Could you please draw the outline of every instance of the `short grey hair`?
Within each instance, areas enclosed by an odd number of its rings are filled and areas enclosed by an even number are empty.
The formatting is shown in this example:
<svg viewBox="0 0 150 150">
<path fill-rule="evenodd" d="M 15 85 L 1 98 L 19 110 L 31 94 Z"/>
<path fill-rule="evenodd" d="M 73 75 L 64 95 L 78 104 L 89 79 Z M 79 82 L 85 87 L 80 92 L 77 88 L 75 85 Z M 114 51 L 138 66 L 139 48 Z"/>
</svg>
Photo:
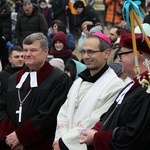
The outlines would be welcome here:
<svg viewBox="0 0 150 150">
<path fill-rule="evenodd" d="M 38 32 L 39 33 L 35 33 L 31 34 L 28 36 L 23 40 L 23 44 L 30 45 L 35 41 L 37 41 L 37 39 L 40 43 L 42 49 L 44 50 L 48 48 L 48 41 L 46 36 L 42 33 Z"/>
<path fill-rule="evenodd" d="M 107 42 L 100 38 L 93 35 L 89 35 L 88 37 L 87 35 L 87 39 L 91 38 L 95 38 L 99 40 L 99 50 L 102 52 L 106 50 L 107 49 L 111 50 L 111 48 L 109 44 Z"/>
</svg>

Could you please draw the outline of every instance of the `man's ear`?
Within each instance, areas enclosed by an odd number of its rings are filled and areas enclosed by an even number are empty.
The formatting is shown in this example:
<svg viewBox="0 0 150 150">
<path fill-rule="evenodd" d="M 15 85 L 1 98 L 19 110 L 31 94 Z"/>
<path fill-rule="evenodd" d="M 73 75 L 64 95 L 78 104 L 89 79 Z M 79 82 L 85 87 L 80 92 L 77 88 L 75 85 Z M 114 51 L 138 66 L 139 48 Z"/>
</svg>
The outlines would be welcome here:
<svg viewBox="0 0 150 150">
<path fill-rule="evenodd" d="M 45 51 L 45 57 L 47 57 L 49 50 L 49 48 L 46 48 Z"/>
<path fill-rule="evenodd" d="M 138 51 L 137 53 L 138 59 L 138 60 L 142 62 L 146 59 L 145 58 L 143 53 Z"/>
<path fill-rule="evenodd" d="M 105 58 L 108 58 L 110 56 L 111 50 L 110 49 L 106 49 L 104 52 L 105 54 Z"/>
<path fill-rule="evenodd" d="M 8 60 L 11 64 L 11 59 L 12 58 L 8 57 Z"/>
</svg>

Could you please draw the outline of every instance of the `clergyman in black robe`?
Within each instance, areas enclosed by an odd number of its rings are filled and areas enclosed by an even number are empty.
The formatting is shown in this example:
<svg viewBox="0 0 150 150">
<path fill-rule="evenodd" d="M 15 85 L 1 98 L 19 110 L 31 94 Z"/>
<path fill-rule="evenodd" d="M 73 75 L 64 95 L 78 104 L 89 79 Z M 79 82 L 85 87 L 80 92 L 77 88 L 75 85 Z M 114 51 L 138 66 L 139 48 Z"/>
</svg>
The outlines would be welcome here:
<svg viewBox="0 0 150 150">
<path fill-rule="evenodd" d="M 23 69 L 16 73 L 11 76 L 8 80 L 7 92 L 4 98 L 0 98 L 0 150 L 8 150 L 21 146 L 26 150 L 51 150 L 55 132 L 56 124 L 56 120 L 57 114 L 61 106 L 66 99 L 68 91 L 71 85 L 70 79 L 67 74 L 60 70 L 50 65 L 45 59 L 48 53 L 48 45 L 46 37 L 41 33 L 34 33 L 25 38 L 23 45 L 25 65 Z"/>
</svg>

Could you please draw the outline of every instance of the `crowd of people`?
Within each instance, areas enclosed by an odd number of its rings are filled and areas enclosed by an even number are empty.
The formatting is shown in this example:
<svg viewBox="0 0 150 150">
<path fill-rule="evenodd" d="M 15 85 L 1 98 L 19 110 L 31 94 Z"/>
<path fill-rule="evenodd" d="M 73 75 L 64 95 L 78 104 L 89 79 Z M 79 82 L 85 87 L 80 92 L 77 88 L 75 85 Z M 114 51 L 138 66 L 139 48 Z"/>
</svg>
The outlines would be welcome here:
<svg viewBox="0 0 150 150">
<path fill-rule="evenodd" d="M 97 11 L 93 8 L 95 0 L 51 0 L 48 2 L 45 0 L 23 0 L 12 1 L 0 0 L 0 58 L 2 68 L 0 72 L 0 150 L 138 150 L 142 149 L 146 150 L 150 149 L 150 132 L 149 128 L 150 116 L 150 22 L 150 1 L 142 1 L 139 10 L 142 10 L 145 16 L 140 22 L 141 26 L 134 24 L 134 32 L 124 19 L 122 10 L 125 0 L 104 0 L 106 11 L 105 24 Z M 12 12 L 13 8 L 15 12 L 15 22 L 12 29 Z M 133 31 L 135 36 L 135 40 L 133 43 Z M 15 9 L 13 7 L 14 3 Z"/>
</svg>

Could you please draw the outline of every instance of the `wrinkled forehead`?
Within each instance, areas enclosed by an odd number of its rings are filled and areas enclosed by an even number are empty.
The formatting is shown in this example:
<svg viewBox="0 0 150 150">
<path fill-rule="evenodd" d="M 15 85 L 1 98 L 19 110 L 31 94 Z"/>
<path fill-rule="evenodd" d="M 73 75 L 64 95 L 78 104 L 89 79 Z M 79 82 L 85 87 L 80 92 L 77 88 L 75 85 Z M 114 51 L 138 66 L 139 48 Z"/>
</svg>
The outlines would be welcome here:
<svg viewBox="0 0 150 150">
<path fill-rule="evenodd" d="M 36 41 L 29 41 L 28 43 L 28 41 L 25 43 L 23 43 L 23 49 L 28 48 L 37 48 L 41 47 L 40 41 L 38 40 L 34 40 Z"/>
</svg>

